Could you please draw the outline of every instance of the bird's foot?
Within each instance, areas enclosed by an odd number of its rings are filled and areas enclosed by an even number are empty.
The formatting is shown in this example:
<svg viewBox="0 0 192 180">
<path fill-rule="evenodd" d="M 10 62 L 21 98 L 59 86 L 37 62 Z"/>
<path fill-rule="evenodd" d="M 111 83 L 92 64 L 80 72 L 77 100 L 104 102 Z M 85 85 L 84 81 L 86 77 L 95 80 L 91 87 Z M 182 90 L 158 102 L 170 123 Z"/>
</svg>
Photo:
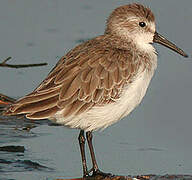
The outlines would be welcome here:
<svg viewBox="0 0 192 180">
<path fill-rule="evenodd" d="M 97 170 L 93 170 L 92 178 L 93 177 L 97 176 L 108 177 L 112 177 L 115 176 L 110 173 L 107 173 L 103 172 L 98 169 Z"/>
<path fill-rule="evenodd" d="M 86 178 L 84 179 L 91 177 L 90 174 L 90 172 L 94 171 L 91 169 L 92 170 L 87 171 L 89 170 L 83 172 L 83 178 Z"/>
<path fill-rule="evenodd" d="M 85 174 L 84 173 L 83 178 L 85 178 L 85 179 L 90 177 L 90 175 L 89 174 Z"/>
<path fill-rule="evenodd" d="M 97 176 L 105 178 L 106 177 L 111 177 L 115 176 L 110 173 L 106 173 L 101 171 L 102 170 L 91 168 L 90 170 L 83 174 L 85 175 L 82 177 L 86 178 L 93 177 L 99 177 Z M 92 173 L 91 175 L 89 174 Z"/>
</svg>

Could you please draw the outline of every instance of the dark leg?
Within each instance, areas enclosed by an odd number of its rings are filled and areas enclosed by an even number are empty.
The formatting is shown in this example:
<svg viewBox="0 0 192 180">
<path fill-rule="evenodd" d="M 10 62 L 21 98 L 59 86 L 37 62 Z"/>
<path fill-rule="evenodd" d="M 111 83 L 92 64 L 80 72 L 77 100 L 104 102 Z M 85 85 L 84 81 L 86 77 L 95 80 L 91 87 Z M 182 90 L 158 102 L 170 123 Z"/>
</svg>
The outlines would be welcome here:
<svg viewBox="0 0 192 180">
<path fill-rule="evenodd" d="M 93 132 L 88 131 L 87 133 L 86 131 L 86 137 L 87 139 L 90 152 L 93 166 L 92 171 L 93 169 L 93 176 L 98 175 L 105 176 L 103 177 L 107 176 L 111 176 L 111 174 L 107 173 L 103 173 L 103 172 L 99 170 L 96 160 L 95 156 L 92 142 L 92 136 L 93 138 L 92 133 Z"/>
<path fill-rule="evenodd" d="M 79 137 L 78 137 L 80 148 L 82 160 L 83 172 L 83 176 L 85 177 L 89 176 L 86 163 L 85 150 L 85 141 L 84 132 L 82 129 L 79 134 Z"/>
<path fill-rule="evenodd" d="M 91 156 L 93 167 L 93 173 L 97 171 L 98 170 L 98 166 L 96 160 L 93 147 L 92 143 L 92 139 L 93 135 L 92 137 L 92 132 L 88 131 L 87 133 L 86 131 L 86 136 L 88 143 L 89 148 Z"/>
</svg>

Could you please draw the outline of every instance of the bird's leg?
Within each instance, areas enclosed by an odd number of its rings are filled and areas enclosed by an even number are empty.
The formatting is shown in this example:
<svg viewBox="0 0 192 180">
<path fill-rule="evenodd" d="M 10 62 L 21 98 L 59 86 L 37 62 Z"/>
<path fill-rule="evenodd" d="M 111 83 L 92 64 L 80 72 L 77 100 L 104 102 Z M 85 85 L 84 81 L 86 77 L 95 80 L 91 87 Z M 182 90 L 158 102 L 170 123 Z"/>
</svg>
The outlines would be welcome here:
<svg viewBox="0 0 192 180">
<path fill-rule="evenodd" d="M 110 176 L 112 175 L 108 173 L 103 173 L 103 172 L 99 170 L 96 160 L 94 151 L 92 141 L 92 136 L 93 138 L 92 133 L 93 132 L 88 131 L 87 133 L 86 131 L 86 137 L 87 139 L 90 152 L 93 166 L 92 171 L 93 169 L 93 176 L 98 175 L 105 176 L 103 177 Z"/>
<path fill-rule="evenodd" d="M 92 137 L 92 132 L 88 131 L 87 133 L 86 131 L 86 136 L 88 143 L 89 148 L 91 156 L 93 167 L 93 172 L 97 171 L 98 170 L 98 166 L 96 160 L 93 147 L 92 143 L 92 139 L 93 135 Z"/>
<path fill-rule="evenodd" d="M 79 139 L 79 143 L 81 154 L 82 159 L 83 173 L 83 177 L 88 177 L 89 175 L 87 168 L 86 160 L 85 153 L 85 141 L 84 132 L 82 129 L 79 134 L 78 141 Z"/>
</svg>

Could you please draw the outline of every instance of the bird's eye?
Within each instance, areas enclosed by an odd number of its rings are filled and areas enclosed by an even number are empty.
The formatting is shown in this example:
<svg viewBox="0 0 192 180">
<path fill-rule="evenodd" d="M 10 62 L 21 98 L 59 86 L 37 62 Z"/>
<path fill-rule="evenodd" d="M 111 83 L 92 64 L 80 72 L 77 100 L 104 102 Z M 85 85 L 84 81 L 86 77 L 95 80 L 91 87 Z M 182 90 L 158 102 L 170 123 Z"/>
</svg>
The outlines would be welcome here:
<svg viewBox="0 0 192 180">
<path fill-rule="evenodd" d="M 139 26 L 144 27 L 146 26 L 146 23 L 144 22 L 139 22 Z"/>
</svg>

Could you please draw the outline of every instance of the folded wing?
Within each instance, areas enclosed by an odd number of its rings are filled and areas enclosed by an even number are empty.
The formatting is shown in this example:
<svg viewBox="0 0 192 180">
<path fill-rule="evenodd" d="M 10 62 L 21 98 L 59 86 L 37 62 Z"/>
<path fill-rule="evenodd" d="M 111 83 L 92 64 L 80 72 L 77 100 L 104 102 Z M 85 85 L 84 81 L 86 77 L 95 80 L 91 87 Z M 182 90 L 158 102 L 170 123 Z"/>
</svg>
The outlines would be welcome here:
<svg viewBox="0 0 192 180">
<path fill-rule="evenodd" d="M 61 58 L 54 68 L 43 82 L 31 93 L 18 100 L 8 108 L 5 114 L 7 115 L 26 114 L 26 117 L 30 119 L 44 119 L 53 117 L 56 112 L 63 109 L 63 118 L 72 115 L 77 115 L 87 111 L 94 106 L 100 106 L 117 101 L 121 93 L 123 87 L 127 84 L 131 82 L 138 70 L 139 64 L 141 62 L 134 61 L 131 53 L 127 51 L 113 48 L 103 41 L 102 40 L 102 36 L 96 38 L 79 45 Z"/>
</svg>

